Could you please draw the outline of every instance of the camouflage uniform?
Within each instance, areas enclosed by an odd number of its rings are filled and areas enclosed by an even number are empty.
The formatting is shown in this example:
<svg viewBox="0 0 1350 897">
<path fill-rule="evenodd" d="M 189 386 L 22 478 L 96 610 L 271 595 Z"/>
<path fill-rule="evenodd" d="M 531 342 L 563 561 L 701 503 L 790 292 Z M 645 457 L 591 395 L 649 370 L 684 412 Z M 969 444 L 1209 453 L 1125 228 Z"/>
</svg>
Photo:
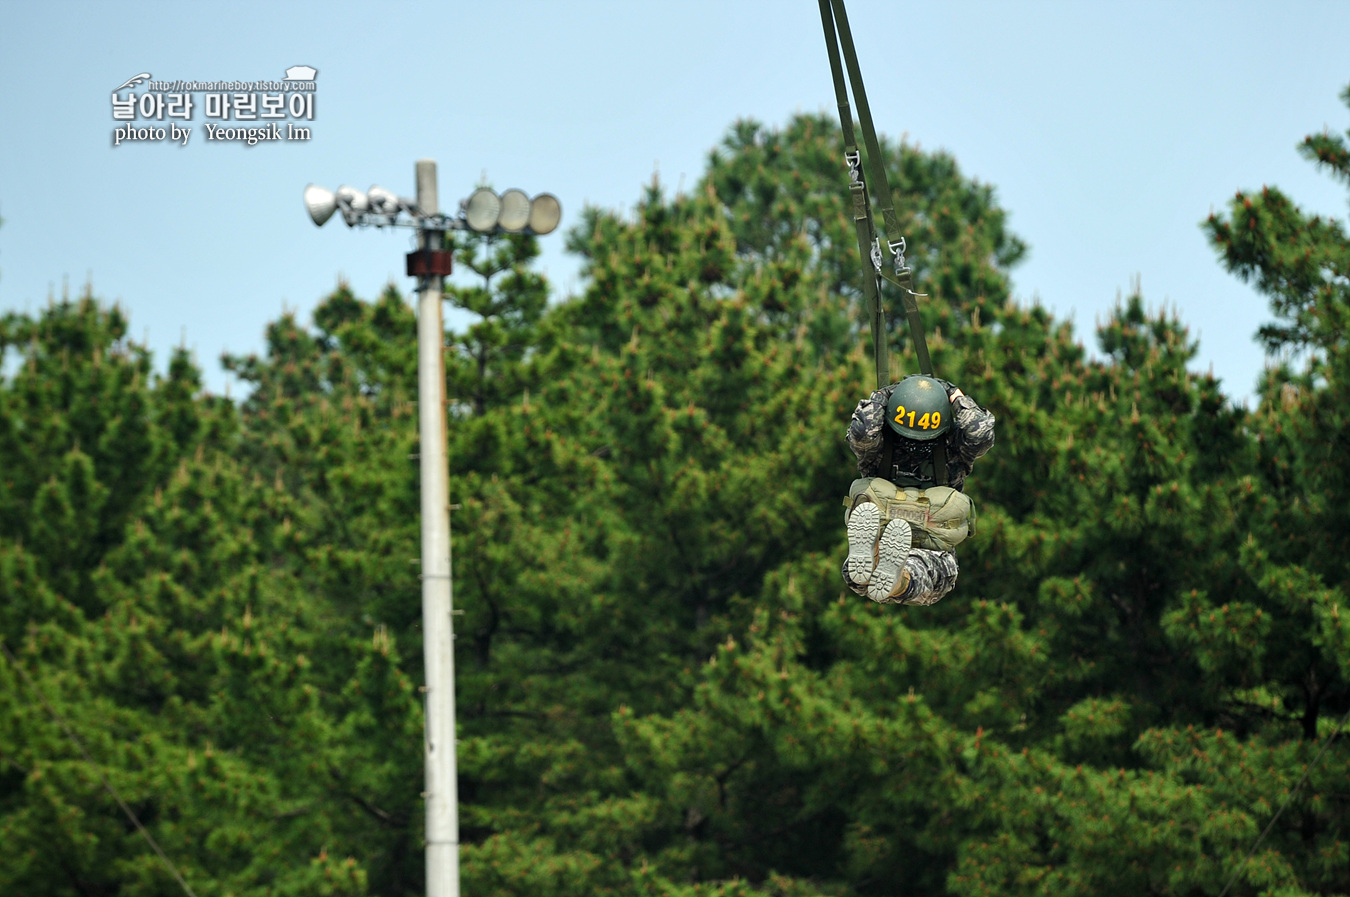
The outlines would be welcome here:
<svg viewBox="0 0 1350 897">
<path fill-rule="evenodd" d="M 891 384 L 861 401 L 853 413 L 846 438 L 857 459 L 859 477 L 883 477 L 898 485 L 932 485 L 932 443 L 905 439 L 890 429 L 885 419 L 888 400 L 897 384 Z M 995 416 L 963 394 L 953 402 L 954 426 L 944 435 L 949 486 L 960 491 L 977 460 L 993 446 Z M 882 599 L 882 603 L 928 606 L 937 602 L 954 588 L 959 573 L 956 558 L 953 552 L 911 548 L 905 567 L 911 578 L 908 587 L 898 595 Z M 841 571 L 845 582 L 854 593 L 867 597 L 867 588 L 851 582 L 846 567 Z M 882 471 L 886 440 L 892 441 L 892 470 Z M 941 381 L 950 396 L 957 388 L 945 381 Z"/>
</svg>

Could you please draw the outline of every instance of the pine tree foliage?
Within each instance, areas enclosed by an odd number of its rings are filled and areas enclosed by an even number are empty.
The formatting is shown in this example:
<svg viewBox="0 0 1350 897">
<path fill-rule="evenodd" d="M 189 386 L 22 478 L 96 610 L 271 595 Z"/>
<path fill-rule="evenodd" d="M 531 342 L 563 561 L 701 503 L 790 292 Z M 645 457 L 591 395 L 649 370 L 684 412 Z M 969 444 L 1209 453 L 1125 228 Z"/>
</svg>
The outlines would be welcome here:
<svg viewBox="0 0 1350 897">
<path fill-rule="evenodd" d="M 399 868 L 418 861 L 381 833 L 407 828 L 419 778 L 388 747 L 419 737 L 413 687 L 389 644 L 332 629 L 342 607 L 317 598 L 286 568 L 295 567 L 307 540 L 296 527 L 304 509 L 280 478 L 265 481 L 246 459 L 286 443 L 250 445 L 233 404 L 201 395 L 197 372 L 185 354 L 173 359 L 165 376 L 151 375 L 148 352 L 126 339 L 126 317 L 89 297 L 53 305 L 36 320 L 14 315 L 5 320 L 3 345 L 21 350 L 20 365 L 4 386 L 6 498 L 43 512 L 8 517 L 1 539 L 0 634 L 25 671 L 3 664 L 0 703 L 4 768 L 0 782 L 0 891 L 37 894 L 180 893 L 178 886 L 101 785 L 102 775 L 143 821 L 198 893 L 340 894 L 363 888 L 370 869 L 396 881 Z M 39 692 L 51 701 L 90 752 L 92 767 L 41 704 Z M 382 813 L 394 824 L 370 823 Z"/>
<path fill-rule="evenodd" d="M 1197 347 L 1174 312 L 1151 309 L 1136 285 L 1098 328 L 1091 358 L 1062 319 L 1011 299 L 1009 271 L 1026 252 L 990 187 L 966 179 L 949 155 L 884 144 L 937 369 L 998 415 L 998 443 L 966 485 L 980 509 L 979 534 L 962 548 L 959 590 L 931 609 L 874 606 L 841 588 L 843 496 L 854 470 L 842 433 L 855 402 L 873 386 L 838 129 L 826 116 L 797 116 L 780 129 L 737 122 L 687 195 L 651 183 L 630 215 L 588 208 L 566 238 L 585 266 L 582 292 L 550 306 L 532 236 L 455 237 L 458 272 L 444 298 L 478 319 L 445 339 L 450 443 L 463 881 L 465 894 L 810 897 L 817 895 L 1216 895 L 1236 870 L 1235 895 L 1350 894 L 1347 749 L 1338 742 L 1311 768 L 1350 704 L 1350 611 L 1346 607 L 1347 240 L 1343 223 L 1306 215 L 1274 188 L 1242 194 L 1204 225 L 1226 266 L 1270 296 L 1276 320 L 1262 335 L 1287 361 L 1266 373 L 1255 411 L 1233 406 L 1214 377 L 1191 371 Z M 415 316 L 394 287 L 367 302 L 340 284 L 305 325 L 286 314 L 269 326 L 265 353 L 225 361 L 251 391 L 240 404 L 206 396 L 186 354 L 158 376 L 119 312 L 88 297 L 0 323 L 0 348 L 18 357 L 0 386 L 0 635 L 20 664 L 0 663 L 0 893 L 170 895 L 178 886 L 99 784 L 106 775 L 200 894 L 414 894 L 423 891 Z M 1346 141 L 1325 133 L 1303 144 L 1309 159 L 1348 180 Z M 912 347 L 890 296 L 892 373 L 911 370 Z M 36 701 L 35 685 L 82 734 L 92 767 Z M 1306 772 L 1309 778 L 1246 866 L 1238 864 Z"/>
</svg>

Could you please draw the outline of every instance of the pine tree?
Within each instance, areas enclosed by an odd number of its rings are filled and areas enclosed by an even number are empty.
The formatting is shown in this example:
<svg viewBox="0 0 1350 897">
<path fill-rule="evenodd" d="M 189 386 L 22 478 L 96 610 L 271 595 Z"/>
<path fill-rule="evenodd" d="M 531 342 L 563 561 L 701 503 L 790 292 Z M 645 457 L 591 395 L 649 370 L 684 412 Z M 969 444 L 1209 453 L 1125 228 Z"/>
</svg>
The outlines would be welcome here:
<svg viewBox="0 0 1350 897">
<path fill-rule="evenodd" d="M 148 352 L 125 339 L 126 317 L 89 297 L 53 305 L 40 318 L 7 317 L 2 342 L 23 351 L 15 375 L 0 386 L 7 515 L 0 538 L 0 636 L 18 661 L 1 663 L 0 890 L 19 894 L 179 893 L 176 882 L 101 784 L 107 779 L 198 893 L 352 893 L 364 890 L 368 868 L 388 874 L 407 862 L 368 818 L 403 812 L 416 796 L 416 782 L 387 782 L 405 770 L 379 741 L 415 741 L 419 736 L 411 685 L 388 646 L 328 632 L 332 611 L 305 592 L 277 561 L 296 552 L 298 541 L 289 516 L 298 506 L 280 487 L 241 466 L 240 420 L 231 404 L 201 394 L 197 372 L 183 353 L 171 360 L 167 375 L 152 375 Z M 39 693 L 78 734 L 90 760 L 46 710 Z M 331 670 L 320 663 L 336 654 L 346 662 Z M 404 805 L 384 800 L 387 785 Z"/>
</svg>

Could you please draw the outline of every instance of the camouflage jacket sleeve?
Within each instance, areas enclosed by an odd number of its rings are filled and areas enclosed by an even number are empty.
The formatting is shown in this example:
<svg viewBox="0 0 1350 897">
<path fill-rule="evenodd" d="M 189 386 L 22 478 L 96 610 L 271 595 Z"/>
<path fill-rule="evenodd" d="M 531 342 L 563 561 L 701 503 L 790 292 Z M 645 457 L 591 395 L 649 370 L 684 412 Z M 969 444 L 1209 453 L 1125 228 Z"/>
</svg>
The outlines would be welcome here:
<svg viewBox="0 0 1350 897">
<path fill-rule="evenodd" d="M 973 399 L 964 394 L 953 401 L 955 427 L 947 442 L 959 462 L 968 472 L 976 460 L 988 452 L 994 443 L 995 416 L 978 405 Z"/>
<path fill-rule="evenodd" d="M 881 476 L 883 436 L 887 403 L 894 385 L 875 391 L 868 397 L 859 402 L 853 413 L 846 435 L 847 442 L 857 458 L 859 475 L 863 477 Z"/>
</svg>

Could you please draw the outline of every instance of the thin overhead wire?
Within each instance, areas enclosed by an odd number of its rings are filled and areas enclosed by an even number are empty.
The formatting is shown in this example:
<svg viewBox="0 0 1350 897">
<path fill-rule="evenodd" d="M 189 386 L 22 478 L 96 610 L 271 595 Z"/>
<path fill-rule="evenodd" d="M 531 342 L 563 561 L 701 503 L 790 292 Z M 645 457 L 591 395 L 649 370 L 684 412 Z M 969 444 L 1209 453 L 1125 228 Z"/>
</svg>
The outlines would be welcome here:
<svg viewBox="0 0 1350 897">
<path fill-rule="evenodd" d="M 1264 841 L 1282 814 L 1302 788 L 1330 746 L 1334 742 L 1350 719 L 1350 710 L 1346 711 L 1340 722 L 1309 765 L 1299 781 L 1272 818 L 1241 862 L 1234 870 L 1219 897 L 1225 897 L 1259 847 Z"/>
<path fill-rule="evenodd" d="M 56 710 L 36 683 L 18 661 L 4 641 L 0 639 L 0 648 L 12 666 L 29 686 L 47 711 L 76 746 L 84 760 L 138 831 L 145 839 L 187 895 L 196 897 L 195 893 L 187 883 L 176 867 L 96 765 L 81 741 L 66 721 Z"/>
</svg>

